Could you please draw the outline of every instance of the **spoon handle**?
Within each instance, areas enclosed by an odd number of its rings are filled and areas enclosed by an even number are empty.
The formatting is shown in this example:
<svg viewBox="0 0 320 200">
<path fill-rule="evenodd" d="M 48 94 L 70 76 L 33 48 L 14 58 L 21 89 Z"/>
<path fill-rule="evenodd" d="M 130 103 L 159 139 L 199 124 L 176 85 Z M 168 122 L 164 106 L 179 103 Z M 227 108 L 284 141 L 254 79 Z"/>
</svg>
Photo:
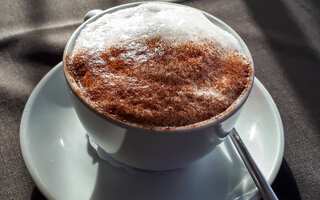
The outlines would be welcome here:
<svg viewBox="0 0 320 200">
<path fill-rule="evenodd" d="M 247 149 L 245 145 L 241 139 L 235 128 L 233 128 L 229 134 L 231 139 L 237 150 L 244 163 L 250 174 L 257 187 L 258 188 L 261 195 L 264 200 L 278 200 L 277 196 L 276 195 L 267 181 L 261 172 L 253 159 Z"/>
</svg>

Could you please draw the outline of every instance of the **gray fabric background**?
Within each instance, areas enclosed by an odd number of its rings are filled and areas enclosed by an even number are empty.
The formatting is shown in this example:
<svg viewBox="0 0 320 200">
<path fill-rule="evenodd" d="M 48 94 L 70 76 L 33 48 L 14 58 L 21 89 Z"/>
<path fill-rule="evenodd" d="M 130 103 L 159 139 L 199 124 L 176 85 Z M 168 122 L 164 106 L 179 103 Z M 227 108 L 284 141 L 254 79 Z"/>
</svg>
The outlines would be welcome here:
<svg viewBox="0 0 320 200">
<path fill-rule="evenodd" d="M 273 186 L 280 199 L 320 199 L 320 60 L 320 1 L 287 0 L 283 1 L 273 0 L 247 0 L 243 1 L 231 0 L 204 0 L 202 1 L 181 1 L 180 3 L 198 8 L 210 13 L 229 24 L 246 42 L 253 56 L 257 76 L 265 86 L 271 94 L 279 109 L 283 122 L 285 133 L 285 153 L 281 168 Z M 19 142 L 19 128 L 22 111 L 30 93 L 43 76 L 61 60 L 64 47 L 71 34 L 81 22 L 84 15 L 87 11 L 97 8 L 104 9 L 124 3 L 129 1 L 85 0 L 70 0 L 66 1 L 52 0 L 3 0 L 0 7 L 0 154 L 0 199 L 44 199 L 34 184 L 27 170 L 22 157 Z"/>
</svg>

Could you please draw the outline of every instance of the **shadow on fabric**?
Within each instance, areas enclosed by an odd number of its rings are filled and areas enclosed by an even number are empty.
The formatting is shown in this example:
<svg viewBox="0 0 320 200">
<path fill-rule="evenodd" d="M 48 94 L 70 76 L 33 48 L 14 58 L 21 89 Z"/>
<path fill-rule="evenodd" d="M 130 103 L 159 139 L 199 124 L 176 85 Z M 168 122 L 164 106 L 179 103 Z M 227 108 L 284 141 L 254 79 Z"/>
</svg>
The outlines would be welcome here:
<svg viewBox="0 0 320 200">
<path fill-rule="evenodd" d="M 311 115 L 311 120 L 314 126 L 320 129 L 320 124 L 318 123 L 320 120 L 320 103 L 320 94 L 317 88 L 320 88 L 320 80 L 319 76 L 320 72 L 320 60 L 317 55 L 316 50 L 311 46 L 310 42 L 294 19 L 287 7 L 281 2 L 277 0 L 262 0 L 258 1 L 252 0 L 246 0 L 245 2 L 250 13 L 253 17 L 260 29 L 262 30 L 269 45 L 272 49 L 275 57 L 285 72 L 290 83 L 300 96 L 300 98 L 306 108 L 307 113 Z"/>
<path fill-rule="evenodd" d="M 46 200 L 46 199 L 38 189 L 36 186 L 34 186 L 31 197 L 30 196 L 30 200 Z"/>
<path fill-rule="evenodd" d="M 272 185 L 272 187 L 274 190 L 279 199 L 280 199 L 301 200 L 301 196 L 299 192 L 298 187 L 291 170 L 285 159 L 283 159 L 282 162 L 280 169 L 277 176 Z"/>
</svg>

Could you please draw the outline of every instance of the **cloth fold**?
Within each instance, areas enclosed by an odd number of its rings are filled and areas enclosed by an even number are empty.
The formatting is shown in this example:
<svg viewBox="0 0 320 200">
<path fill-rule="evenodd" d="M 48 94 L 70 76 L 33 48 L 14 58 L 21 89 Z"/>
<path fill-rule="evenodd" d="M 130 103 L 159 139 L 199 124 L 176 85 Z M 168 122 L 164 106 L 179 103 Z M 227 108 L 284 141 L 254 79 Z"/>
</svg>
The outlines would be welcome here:
<svg viewBox="0 0 320 200">
<path fill-rule="evenodd" d="M 185 0 L 180 3 L 201 9 L 219 18 L 231 26 L 246 42 L 252 54 L 255 65 L 255 74 L 271 94 L 275 101 L 281 114 L 285 133 L 285 155 L 280 171 L 274 183 L 273 187 L 280 199 L 320 199 L 320 91 L 320 28 L 319 1 L 286 0 L 280 1 L 276 0 L 212 1 L 208 0 L 192 1 Z M 61 1 L 57 0 L 30 1 L 16 0 L 3 0 L 0 9 L 1 16 L 0 25 L 0 190 L 0 199 L 44 199 L 36 188 L 27 170 L 22 157 L 19 142 L 19 127 L 22 113 L 26 102 L 33 89 L 43 76 L 53 67 L 62 60 L 62 56 L 65 45 L 72 33 L 83 20 L 84 15 L 91 9 L 103 9 L 122 4 L 128 1 L 106 1 L 94 0 L 90 1 L 80 0 Z"/>
</svg>

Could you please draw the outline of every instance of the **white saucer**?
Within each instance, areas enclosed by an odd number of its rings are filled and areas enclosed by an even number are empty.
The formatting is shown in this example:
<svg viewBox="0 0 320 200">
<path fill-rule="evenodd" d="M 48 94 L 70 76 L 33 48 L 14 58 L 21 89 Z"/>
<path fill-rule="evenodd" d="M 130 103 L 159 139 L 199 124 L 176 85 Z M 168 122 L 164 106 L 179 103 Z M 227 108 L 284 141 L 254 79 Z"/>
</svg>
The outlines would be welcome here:
<svg viewBox="0 0 320 200">
<path fill-rule="evenodd" d="M 63 74 L 61 62 L 43 78 L 32 93 L 25 107 L 21 121 L 20 134 L 20 140 L 23 156 L 28 169 L 37 186 L 48 199 L 110 199 L 114 200 L 137 199 L 167 200 L 216 199 L 242 199 L 257 198 L 257 192 L 246 169 L 228 138 L 214 151 L 188 168 L 164 173 L 140 173 L 136 174 L 130 173 L 121 168 L 113 167 L 105 161 L 100 159 L 89 143 L 88 138 L 75 113 L 68 93 L 68 89 Z M 273 181 L 279 169 L 282 160 L 284 147 L 284 137 L 282 124 L 279 113 L 270 95 L 261 83 L 256 78 L 252 93 L 246 103 L 236 127 L 238 131 L 261 170 L 269 182 Z"/>
</svg>

